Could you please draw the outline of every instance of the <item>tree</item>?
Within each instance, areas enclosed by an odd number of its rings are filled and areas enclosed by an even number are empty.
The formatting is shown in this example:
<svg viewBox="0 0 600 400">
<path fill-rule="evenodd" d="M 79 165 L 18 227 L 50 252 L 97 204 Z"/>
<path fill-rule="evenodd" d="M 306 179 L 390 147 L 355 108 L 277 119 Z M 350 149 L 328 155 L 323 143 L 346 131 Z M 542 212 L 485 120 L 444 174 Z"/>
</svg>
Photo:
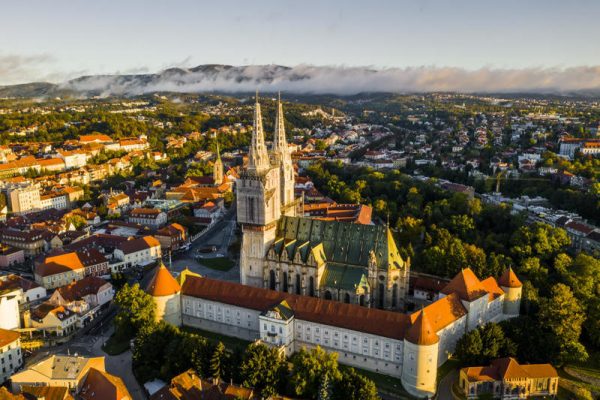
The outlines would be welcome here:
<svg viewBox="0 0 600 400">
<path fill-rule="evenodd" d="M 583 323 L 585 319 L 584 311 L 582 307 L 574 296 L 570 288 L 563 284 L 559 283 L 552 288 L 550 298 L 542 298 L 540 301 L 540 308 L 538 314 L 540 329 L 546 329 L 551 333 L 557 348 L 557 353 L 554 357 L 556 362 L 563 362 L 571 360 L 584 360 L 588 358 L 586 350 L 579 341 Z"/>
<path fill-rule="evenodd" d="M 210 373 L 213 378 L 219 380 L 227 378 L 227 372 L 228 362 L 227 364 L 228 355 L 225 347 L 223 343 L 219 341 L 214 350 L 212 356 L 210 360 Z"/>
<path fill-rule="evenodd" d="M 504 331 L 500 325 L 495 323 L 488 323 L 464 335 L 457 343 L 456 350 L 456 355 L 463 365 L 478 365 L 490 363 L 493 359 L 509 356 L 515 356 L 517 351 L 517 346 L 512 340 L 506 337 Z"/>
<path fill-rule="evenodd" d="M 319 400 L 330 400 L 331 398 L 331 387 L 328 375 L 326 374 L 322 377 L 321 381 L 317 398 Z"/>
<path fill-rule="evenodd" d="M 589 303 L 587 311 L 587 317 L 585 322 L 584 327 L 586 334 L 590 341 L 596 348 L 600 348 L 600 299 L 596 298 Z"/>
<path fill-rule="evenodd" d="M 286 364 L 284 359 L 279 356 L 277 349 L 268 347 L 261 344 L 251 344 L 246 348 L 240 368 L 241 379 L 244 386 L 251 387 L 258 391 L 263 398 L 273 396 L 278 393 L 281 386 L 281 380 L 285 371 Z"/>
<path fill-rule="evenodd" d="M 139 284 L 135 283 L 134 285 L 125 284 L 119 291 L 115 297 L 115 303 L 119 310 L 114 319 L 115 330 L 115 334 L 123 338 L 131 338 L 135 336 L 142 327 L 154 325 L 156 320 L 156 306 L 152 297 L 140 288 Z"/>
<path fill-rule="evenodd" d="M 293 365 L 293 371 L 290 382 L 296 395 L 301 397 L 310 398 L 317 398 L 321 380 L 324 375 L 328 375 L 329 379 L 334 380 L 340 379 L 341 375 L 338 369 L 337 357 L 337 353 L 328 353 L 318 346 L 310 351 L 303 348 L 292 356 L 291 361 Z"/>
<path fill-rule="evenodd" d="M 337 400 L 379 400 L 376 384 L 373 381 L 358 373 L 352 368 L 342 370 L 341 375 L 341 379 L 335 382 L 333 391 L 332 392 L 332 399 Z"/>
</svg>

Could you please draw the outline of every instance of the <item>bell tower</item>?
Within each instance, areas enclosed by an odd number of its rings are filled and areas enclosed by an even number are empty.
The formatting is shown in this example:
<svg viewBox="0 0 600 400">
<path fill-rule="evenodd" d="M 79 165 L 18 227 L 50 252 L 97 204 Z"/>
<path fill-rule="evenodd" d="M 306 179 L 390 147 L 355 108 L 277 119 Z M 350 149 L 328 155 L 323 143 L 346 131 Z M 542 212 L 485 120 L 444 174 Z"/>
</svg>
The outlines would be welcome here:
<svg viewBox="0 0 600 400">
<path fill-rule="evenodd" d="M 216 139 L 216 159 L 213 166 L 213 175 L 214 185 L 217 186 L 221 185 L 223 182 L 224 174 L 224 170 L 222 161 L 220 155 L 218 137 Z"/>
<path fill-rule="evenodd" d="M 275 238 L 277 222 L 281 216 L 280 181 L 279 168 L 271 165 L 265 143 L 261 111 L 257 92 L 254 115 L 254 126 L 249 150 L 247 167 L 240 173 L 240 179 L 236 181 L 237 219 L 242 229 L 242 243 L 240 257 L 240 278 L 242 284 L 263 287 L 263 272 L 266 253 Z"/>
<path fill-rule="evenodd" d="M 278 96 L 278 107 L 275 124 L 273 144 L 272 148 L 274 161 L 279 167 L 280 173 L 280 186 L 281 206 L 282 214 L 289 216 L 296 216 L 296 211 L 294 193 L 294 170 L 290 152 L 286 138 L 284 117 L 280 94 Z"/>
</svg>

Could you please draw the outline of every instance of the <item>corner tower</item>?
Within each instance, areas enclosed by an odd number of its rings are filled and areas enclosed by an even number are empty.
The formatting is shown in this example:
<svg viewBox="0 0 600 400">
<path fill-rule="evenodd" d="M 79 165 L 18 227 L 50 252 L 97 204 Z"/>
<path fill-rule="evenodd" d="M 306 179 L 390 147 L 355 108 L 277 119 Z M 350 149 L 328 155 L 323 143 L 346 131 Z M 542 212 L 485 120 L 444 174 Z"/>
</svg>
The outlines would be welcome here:
<svg viewBox="0 0 600 400">
<path fill-rule="evenodd" d="M 279 167 L 271 165 L 265 144 L 261 111 L 257 94 L 254 115 L 254 127 L 248 155 L 248 162 L 236 183 L 237 220 L 242 230 L 242 243 L 240 255 L 240 279 L 242 284 L 250 285 L 259 287 L 263 287 L 263 269 L 267 250 L 274 241 L 277 222 L 281 216 L 280 181 Z"/>
<path fill-rule="evenodd" d="M 156 306 L 156 321 L 158 322 L 162 320 L 176 326 L 182 326 L 180 295 L 181 289 L 179 284 L 171 274 L 165 265 L 161 261 L 145 291 L 152 296 Z"/>
<path fill-rule="evenodd" d="M 503 312 L 507 317 L 518 316 L 520 311 L 520 306 L 522 294 L 522 284 L 510 266 L 509 266 L 498 280 L 498 282 L 501 288 L 505 293 L 503 308 Z"/>
<path fill-rule="evenodd" d="M 411 325 L 408 329 L 404 339 L 404 346 L 403 361 L 401 381 L 404 388 L 412 395 L 420 398 L 433 396 L 436 391 L 437 367 L 438 359 L 439 343 L 440 339 L 426 315 L 424 308 L 411 316 Z"/>
<path fill-rule="evenodd" d="M 280 174 L 280 186 L 281 208 L 283 215 L 292 216 L 296 216 L 296 211 L 294 193 L 294 170 L 290 152 L 286 139 L 284 115 L 281 100 L 280 93 L 278 96 L 278 107 L 275 124 L 273 144 L 272 152 L 273 152 L 274 163 L 279 166 Z"/>
</svg>

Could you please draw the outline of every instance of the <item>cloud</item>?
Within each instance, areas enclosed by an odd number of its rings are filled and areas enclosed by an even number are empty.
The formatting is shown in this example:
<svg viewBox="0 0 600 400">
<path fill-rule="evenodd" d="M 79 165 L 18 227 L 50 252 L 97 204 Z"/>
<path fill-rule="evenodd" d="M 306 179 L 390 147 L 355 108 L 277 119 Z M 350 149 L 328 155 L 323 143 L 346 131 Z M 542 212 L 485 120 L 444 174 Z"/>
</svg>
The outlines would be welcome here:
<svg viewBox="0 0 600 400">
<path fill-rule="evenodd" d="M 29 56 L 9 54 L 0 54 L 0 79 L 2 80 L 2 84 L 15 84 L 29 82 L 36 77 L 45 78 L 41 72 L 44 65 L 53 61 L 51 56 L 45 55 L 35 55 Z"/>
<path fill-rule="evenodd" d="M 274 65 L 256 65 L 236 67 L 209 65 L 190 69 L 165 70 L 161 73 L 141 76 L 127 76 L 109 75 L 91 76 L 67 82 L 62 86 L 81 91 L 92 91 L 106 95 L 135 95 L 158 91 L 181 92 L 201 92 L 210 91 L 233 92 L 261 90 L 266 91 L 284 91 L 292 93 L 338 94 L 347 95 L 363 92 L 418 92 L 441 91 L 472 92 L 522 92 L 559 93 L 586 90 L 600 90 L 600 66 L 586 66 L 566 68 L 542 68 L 504 69 L 487 67 L 474 70 L 452 67 L 440 67 L 430 66 L 378 69 L 366 67 L 325 66 L 299 65 L 291 68 Z"/>
</svg>

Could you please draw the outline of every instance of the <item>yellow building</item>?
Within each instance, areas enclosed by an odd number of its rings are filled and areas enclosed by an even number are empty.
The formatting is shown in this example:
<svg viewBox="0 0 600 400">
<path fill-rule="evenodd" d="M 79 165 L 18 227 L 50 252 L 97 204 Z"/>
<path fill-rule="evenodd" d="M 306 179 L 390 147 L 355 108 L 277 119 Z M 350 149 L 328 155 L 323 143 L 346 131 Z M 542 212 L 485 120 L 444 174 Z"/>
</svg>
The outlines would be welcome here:
<svg viewBox="0 0 600 400">
<path fill-rule="evenodd" d="M 469 399 L 475 399 L 484 394 L 490 394 L 496 399 L 524 399 L 533 396 L 552 396 L 558 393 L 558 372 L 549 364 L 539 364 L 521 365 L 513 358 L 508 358 L 493 360 L 490 366 L 480 366 L 464 368 L 460 370 L 459 386 L 464 395 Z"/>
</svg>

